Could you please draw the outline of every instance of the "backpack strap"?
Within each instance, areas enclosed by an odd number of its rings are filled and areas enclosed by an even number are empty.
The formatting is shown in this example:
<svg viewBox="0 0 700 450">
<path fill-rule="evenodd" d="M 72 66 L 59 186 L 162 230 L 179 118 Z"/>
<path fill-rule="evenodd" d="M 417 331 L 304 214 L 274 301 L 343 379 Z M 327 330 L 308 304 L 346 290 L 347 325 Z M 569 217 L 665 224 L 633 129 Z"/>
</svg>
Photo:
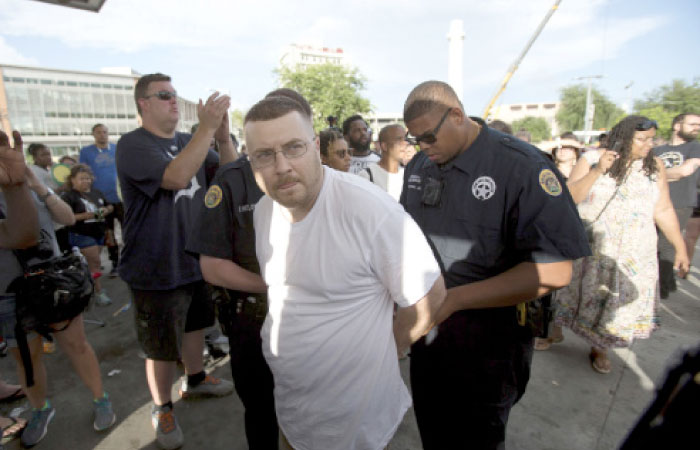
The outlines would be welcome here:
<svg viewBox="0 0 700 450">
<path fill-rule="evenodd" d="M 28 388 L 34 386 L 33 369 L 32 362 L 26 334 L 19 321 L 16 322 L 15 329 L 15 338 L 17 342 L 25 374 L 26 384 Z"/>
</svg>

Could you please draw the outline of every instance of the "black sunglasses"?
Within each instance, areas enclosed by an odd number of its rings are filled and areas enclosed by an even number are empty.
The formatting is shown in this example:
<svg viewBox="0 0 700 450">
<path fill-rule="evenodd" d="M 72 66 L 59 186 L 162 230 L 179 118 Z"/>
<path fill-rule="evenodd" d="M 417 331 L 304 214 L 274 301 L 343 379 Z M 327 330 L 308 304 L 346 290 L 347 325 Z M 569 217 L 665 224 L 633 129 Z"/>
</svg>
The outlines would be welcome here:
<svg viewBox="0 0 700 450">
<path fill-rule="evenodd" d="M 658 130 L 658 125 L 656 121 L 647 119 L 642 122 L 635 127 L 636 132 L 637 131 L 646 131 L 652 128 L 654 128 Z"/>
<path fill-rule="evenodd" d="M 173 98 L 177 98 L 177 92 L 175 91 L 159 91 L 152 94 L 148 95 L 142 98 L 156 97 L 160 100 L 164 101 L 168 101 L 172 99 Z"/>
<path fill-rule="evenodd" d="M 424 133 L 417 137 L 410 137 L 408 131 L 404 139 L 412 145 L 419 145 L 421 141 L 427 144 L 434 144 L 437 140 L 437 135 L 441 127 L 449 113 L 451 112 L 452 108 L 448 108 L 440 120 L 435 128 L 431 131 Z"/>
</svg>

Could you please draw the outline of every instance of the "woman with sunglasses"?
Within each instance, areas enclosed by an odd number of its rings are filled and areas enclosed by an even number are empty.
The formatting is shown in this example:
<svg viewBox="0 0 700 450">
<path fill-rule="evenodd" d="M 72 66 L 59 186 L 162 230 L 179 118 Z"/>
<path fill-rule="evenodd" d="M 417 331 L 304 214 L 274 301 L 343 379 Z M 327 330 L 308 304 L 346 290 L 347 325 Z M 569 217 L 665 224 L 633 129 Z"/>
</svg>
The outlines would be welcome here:
<svg viewBox="0 0 700 450">
<path fill-rule="evenodd" d="M 351 154 L 350 156 L 348 145 L 343 136 L 340 132 L 334 129 L 329 128 L 320 132 L 319 136 L 320 140 L 320 150 L 322 163 L 336 170 L 344 172 L 348 172 L 351 164 Z"/>
<path fill-rule="evenodd" d="M 634 339 L 647 338 L 658 325 L 656 310 L 658 302 L 658 269 L 656 243 L 657 239 L 656 226 L 663 232 L 676 249 L 675 266 L 681 274 L 687 272 L 689 263 L 677 218 L 670 200 L 664 165 L 650 152 L 657 127 L 656 123 L 642 116 L 628 116 L 612 128 L 608 141 L 609 151 L 586 153 L 577 163 L 567 184 L 587 230 L 593 255 L 574 262 L 571 285 L 559 291 L 557 299 L 556 325 L 568 327 L 591 345 L 589 357 L 593 369 L 602 374 L 611 372 L 611 364 L 606 352 L 609 348 L 630 346 Z"/>
</svg>

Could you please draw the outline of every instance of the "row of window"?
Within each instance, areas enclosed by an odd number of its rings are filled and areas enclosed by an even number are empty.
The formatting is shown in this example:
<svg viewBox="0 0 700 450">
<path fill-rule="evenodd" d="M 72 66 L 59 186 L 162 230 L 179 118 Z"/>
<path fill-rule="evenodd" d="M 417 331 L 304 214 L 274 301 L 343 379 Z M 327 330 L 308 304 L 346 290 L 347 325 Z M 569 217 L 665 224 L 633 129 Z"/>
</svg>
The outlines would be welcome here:
<svg viewBox="0 0 700 450">
<path fill-rule="evenodd" d="M 85 82 L 44 79 L 16 77 L 10 77 L 4 76 L 3 78 L 5 82 L 21 84 L 32 84 L 53 85 L 73 87 L 81 87 L 100 88 L 132 91 L 134 87 L 133 85 L 125 85 L 105 83 Z"/>
<path fill-rule="evenodd" d="M 46 112 L 44 117 L 55 118 L 93 118 L 124 119 L 135 119 L 137 115 L 133 114 L 116 114 L 110 113 L 106 114 L 100 113 L 81 113 L 53 112 Z"/>
</svg>

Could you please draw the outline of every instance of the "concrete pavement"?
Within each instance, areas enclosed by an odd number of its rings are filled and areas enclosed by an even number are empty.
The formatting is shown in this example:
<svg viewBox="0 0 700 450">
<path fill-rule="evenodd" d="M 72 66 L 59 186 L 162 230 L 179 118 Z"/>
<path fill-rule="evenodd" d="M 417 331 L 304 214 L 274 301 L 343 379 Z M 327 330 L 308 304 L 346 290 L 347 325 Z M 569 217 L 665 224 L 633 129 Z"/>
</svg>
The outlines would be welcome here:
<svg viewBox="0 0 700 450">
<path fill-rule="evenodd" d="M 604 450 L 617 448 L 626 434 L 653 397 L 655 387 L 662 383 L 668 361 L 683 347 L 697 344 L 700 340 L 700 270 L 693 268 L 687 280 L 679 280 L 680 289 L 661 305 L 661 328 L 650 339 L 637 341 L 628 349 L 619 349 L 611 353 L 613 371 L 604 376 L 592 370 L 587 357 L 589 348 L 584 341 L 566 330 L 564 342 L 544 352 L 536 352 L 533 363 L 533 373 L 525 395 L 512 412 L 508 428 L 507 447 L 512 450 Z M 36 448 L 41 450 L 66 449 L 157 449 L 150 421 L 150 397 L 146 383 L 143 360 L 139 357 L 133 324 L 133 311 L 118 312 L 128 301 L 127 287 L 120 279 L 105 279 L 104 285 L 115 304 L 104 307 L 96 307 L 86 315 L 104 319 L 107 326 L 86 325 L 87 335 L 99 358 L 105 387 L 112 397 L 118 420 L 112 430 L 99 434 L 92 429 L 92 410 L 90 394 L 74 372 L 61 350 L 45 356 L 49 380 L 49 396 L 57 411 L 46 437 Z M 184 401 L 179 399 L 177 383 L 173 389 L 176 414 L 185 434 L 185 449 L 245 449 L 242 406 L 236 394 L 220 399 Z M 390 446 L 392 450 L 412 450 L 421 448 L 412 409 L 406 416 Z M 0 376 L 7 381 L 17 381 L 13 362 L 9 356 L 0 360 Z M 215 375 L 231 379 L 227 359 L 208 364 Z M 10 404 L 0 404 L 0 414 L 7 415 L 15 408 L 29 407 L 24 399 Z M 400 362 L 404 378 L 408 384 L 408 359 Z M 4 446 L 12 450 L 20 448 L 18 439 Z M 700 249 L 694 258 L 694 267 L 700 267 Z M 21 416 L 30 417 L 26 410 Z"/>
</svg>

